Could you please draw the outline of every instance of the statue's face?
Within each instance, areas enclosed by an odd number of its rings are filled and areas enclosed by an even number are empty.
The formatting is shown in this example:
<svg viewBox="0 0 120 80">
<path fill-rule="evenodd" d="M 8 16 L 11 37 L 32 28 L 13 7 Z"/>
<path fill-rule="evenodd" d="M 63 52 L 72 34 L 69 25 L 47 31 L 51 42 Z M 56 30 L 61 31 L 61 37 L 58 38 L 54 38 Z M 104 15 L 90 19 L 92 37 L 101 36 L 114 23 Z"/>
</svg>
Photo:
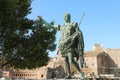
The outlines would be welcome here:
<svg viewBox="0 0 120 80">
<path fill-rule="evenodd" d="M 64 19 L 67 23 L 69 20 L 70 19 L 66 16 L 65 15 Z"/>
<path fill-rule="evenodd" d="M 64 17 L 65 22 L 70 22 L 70 15 L 69 14 L 65 14 Z"/>
</svg>

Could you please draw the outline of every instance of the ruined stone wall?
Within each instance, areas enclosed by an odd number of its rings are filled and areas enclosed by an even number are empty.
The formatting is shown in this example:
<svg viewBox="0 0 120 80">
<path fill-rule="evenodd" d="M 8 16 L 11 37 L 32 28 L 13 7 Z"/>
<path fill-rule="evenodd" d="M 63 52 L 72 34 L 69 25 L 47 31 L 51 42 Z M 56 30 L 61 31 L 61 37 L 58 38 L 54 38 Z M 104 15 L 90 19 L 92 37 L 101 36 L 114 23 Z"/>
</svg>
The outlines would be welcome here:
<svg viewBox="0 0 120 80">
<path fill-rule="evenodd" d="M 119 67 L 120 69 L 120 49 L 115 49 L 110 48 L 103 50 L 109 55 L 113 62 L 111 62 L 110 66 L 113 67 Z"/>
</svg>

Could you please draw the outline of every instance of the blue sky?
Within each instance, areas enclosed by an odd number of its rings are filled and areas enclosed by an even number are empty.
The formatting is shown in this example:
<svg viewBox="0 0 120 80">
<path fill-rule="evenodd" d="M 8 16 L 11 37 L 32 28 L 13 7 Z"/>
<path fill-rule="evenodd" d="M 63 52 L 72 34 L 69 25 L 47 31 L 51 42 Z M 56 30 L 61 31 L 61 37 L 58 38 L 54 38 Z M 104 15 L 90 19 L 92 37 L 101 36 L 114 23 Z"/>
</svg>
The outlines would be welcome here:
<svg viewBox="0 0 120 80">
<path fill-rule="evenodd" d="M 120 43 L 119 45 L 120 39 L 119 35 L 120 33 L 120 0 L 33 0 L 31 7 L 32 9 L 32 13 L 29 15 L 27 16 L 31 19 L 37 19 L 37 16 L 41 16 L 48 22 L 52 22 L 50 21 L 54 20 L 56 25 L 59 24 L 63 24 L 64 22 L 63 18 L 63 14 L 67 12 L 71 14 L 71 21 L 74 22 L 78 22 L 79 24 L 82 15 L 84 11 L 86 13 L 82 22 L 80 26 L 81 31 L 82 30 L 84 37 L 85 46 L 85 50 L 92 50 L 92 46 L 95 44 L 103 44 L 103 47 L 106 48 L 120 48 Z M 50 52 L 49 56 L 54 57 L 56 56 L 57 48 L 56 49 L 54 52 Z M 60 34 L 60 32 L 58 32 L 56 36 L 57 38 L 56 42 L 58 45 Z"/>
</svg>

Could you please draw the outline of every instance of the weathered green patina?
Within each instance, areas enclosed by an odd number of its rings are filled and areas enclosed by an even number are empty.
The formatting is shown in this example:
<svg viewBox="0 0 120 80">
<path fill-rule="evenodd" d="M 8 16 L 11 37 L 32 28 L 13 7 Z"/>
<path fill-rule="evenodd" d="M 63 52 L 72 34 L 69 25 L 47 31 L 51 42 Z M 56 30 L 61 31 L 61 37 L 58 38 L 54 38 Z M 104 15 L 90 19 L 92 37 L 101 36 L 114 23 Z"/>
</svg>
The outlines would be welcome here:
<svg viewBox="0 0 120 80">
<path fill-rule="evenodd" d="M 84 44 L 83 35 L 80 29 L 79 28 L 78 23 L 72 22 L 71 21 L 71 15 L 69 13 L 65 13 L 63 17 L 65 21 L 66 22 L 62 25 L 57 26 L 57 29 L 55 26 L 48 23 L 44 20 L 43 19 L 43 23 L 54 29 L 59 30 L 61 32 L 61 36 L 59 44 L 59 49 L 65 61 L 66 70 L 67 74 L 66 79 L 71 79 L 71 77 L 70 64 L 71 64 L 76 68 L 79 73 L 82 80 L 84 80 L 84 74 L 80 68 L 78 63 L 74 60 L 74 57 L 76 57 L 78 61 L 79 58 L 80 60 L 81 67 L 83 67 L 84 59 L 83 57 L 84 53 Z"/>
</svg>

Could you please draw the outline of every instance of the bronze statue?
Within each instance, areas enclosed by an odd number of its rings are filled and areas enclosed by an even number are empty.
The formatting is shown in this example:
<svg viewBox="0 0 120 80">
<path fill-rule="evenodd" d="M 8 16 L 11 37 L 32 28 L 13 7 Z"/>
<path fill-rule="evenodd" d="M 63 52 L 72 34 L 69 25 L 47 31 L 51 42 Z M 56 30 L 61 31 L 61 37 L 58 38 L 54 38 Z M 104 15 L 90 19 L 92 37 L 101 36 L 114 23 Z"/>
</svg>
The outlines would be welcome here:
<svg viewBox="0 0 120 80">
<path fill-rule="evenodd" d="M 83 59 L 84 51 L 84 44 L 83 35 L 81 31 L 78 26 L 78 23 L 72 22 L 71 21 L 71 17 L 69 13 L 65 13 L 67 14 L 64 14 L 63 19 L 64 17 L 65 23 L 63 25 L 59 25 L 56 29 L 54 26 L 55 25 L 51 25 L 44 20 L 43 21 L 44 23 L 52 28 L 59 30 L 61 32 L 61 36 L 59 46 L 60 52 L 62 55 L 65 61 L 65 63 L 67 75 L 65 78 L 67 79 L 71 79 L 71 75 L 70 66 L 71 68 L 70 64 L 71 64 L 76 68 L 80 75 L 80 78 L 83 80 L 84 80 L 84 74 L 80 68 L 78 63 L 74 60 L 74 56 L 75 57 L 78 59 L 76 60 L 80 59 L 80 63 L 82 68 L 83 66 L 84 57 Z"/>
</svg>

